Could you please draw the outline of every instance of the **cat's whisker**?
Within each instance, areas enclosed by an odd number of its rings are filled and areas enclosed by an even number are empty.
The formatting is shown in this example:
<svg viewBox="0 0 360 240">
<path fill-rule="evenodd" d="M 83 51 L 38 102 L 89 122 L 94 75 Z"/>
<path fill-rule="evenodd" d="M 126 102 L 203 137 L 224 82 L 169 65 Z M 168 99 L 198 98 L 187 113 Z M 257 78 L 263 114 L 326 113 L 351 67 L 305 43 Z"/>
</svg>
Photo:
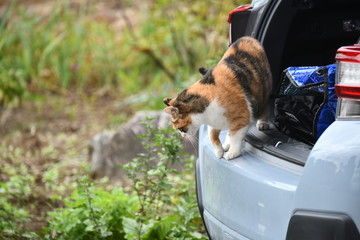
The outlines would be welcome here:
<svg viewBox="0 0 360 240">
<path fill-rule="evenodd" d="M 193 148 L 194 148 L 196 155 L 198 155 L 198 149 L 197 145 L 198 139 L 196 136 L 190 136 L 186 137 L 186 138 L 190 143 Z"/>
</svg>

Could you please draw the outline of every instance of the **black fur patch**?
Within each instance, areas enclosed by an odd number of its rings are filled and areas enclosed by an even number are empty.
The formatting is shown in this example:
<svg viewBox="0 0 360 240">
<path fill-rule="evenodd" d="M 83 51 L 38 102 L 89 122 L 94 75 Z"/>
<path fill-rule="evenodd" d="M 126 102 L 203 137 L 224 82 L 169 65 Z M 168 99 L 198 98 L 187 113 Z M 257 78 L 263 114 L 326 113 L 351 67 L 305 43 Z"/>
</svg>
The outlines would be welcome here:
<svg viewBox="0 0 360 240">
<path fill-rule="evenodd" d="M 242 87 L 244 89 L 245 93 L 251 95 L 251 87 L 250 89 L 251 79 L 253 78 L 252 74 L 253 74 L 246 65 L 242 62 L 237 60 L 235 56 L 233 55 L 225 59 L 225 63 L 234 74 L 235 75 L 238 82 Z"/>
<path fill-rule="evenodd" d="M 200 81 L 201 84 L 210 84 L 215 85 L 215 80 L 212 73 L 212 70 L 207 70 L 207 71 L 203 76 L 203 77 Z"/>
<path fill-rule="evenodd" d="M 178 108 L 180 113 L 185 115 L 195 113 L 200 113 L 204 112 L 206 108 L 209 104 L 209 102 L 207 99 L 196 94 L 188 94 L 186 89 L 179 94 L 174 103 L 174 107 Z"/>
<path fill-rule="evenodd" d="M 259 84 L 259 88 L 265 87 L 263 82 L 261 80 L 266 78 L 265 74 L 267 74 L 265 70 L 259 65 L 263 60 L 255 57 L 245 51 L 236 51 L 235 55 L 231 55 L 225 59 L 225 63 L 233 72 L 236 77 L 238 82 L 243 89 L 247 97 L 250 102 L 254 118 L 258 118 L 261 113 L 260 106 L 258 106 L 258 102 L 254 99 L 254 94 L 251 90 L 251 84 L 255 84 Z M 252 80 L 254 79 L 255 75 L 259 75 L 260 83 L 254 83 Z"/>
</svg>

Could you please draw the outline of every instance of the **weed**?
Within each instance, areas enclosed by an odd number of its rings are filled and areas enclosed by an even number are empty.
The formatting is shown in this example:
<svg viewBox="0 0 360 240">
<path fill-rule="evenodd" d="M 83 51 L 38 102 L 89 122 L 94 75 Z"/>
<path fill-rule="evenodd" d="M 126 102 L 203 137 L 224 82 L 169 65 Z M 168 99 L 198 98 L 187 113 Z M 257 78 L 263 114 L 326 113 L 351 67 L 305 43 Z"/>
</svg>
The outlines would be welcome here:
<svg viewBox="0 0 360 240">
<path fill-rule="evenodd" d="M 47 229 L 46 239 L 118 239 L 136 240 L 169 239 L 206 239 L 202 233 L 201 220 L 196 206 L 194 179 L 192 174 L 194 169 L 194 159 L 189 157 L 185 160 L 180 152 L 181 146 L 180 140 L 172 129 L 154 129 L 148 119 L 144 124 L 148 129 L 147 133 L 141 136 L 146 151 L 138 157 L 123 167 L 127 172 L 129 177 L 133 182 L 132 188 L 133 194 L 126 193 L 119 187 L 109 191 L 90 181 L 88 177 L 80 178 L 76 187 L 70 196 L 64 198 L 64 207 L 56 209 L 49 213 L 49 225 Z M 185 165 L 185 171 L 179 173 L 170 167 L 174 163 Z"/>
<path fill-rule="evenodd" d="M 133 188 L 137 197 L 140 206 L 134 218 L 124 218 L 124 225 L 127 239 L 166 239 L 170 237 L 174 238 L 183 239 L 189 237 L 201 239 L 205 237 L 199 233 L 198 225 L 191 225 L 195 222 L 199 224 L 199 216 L 196 205 L 194 188 L 194 184 L 182 185 L 177 179 L 189 175 L 182 175 L 171 167 L 176 163 L 181 164 L 188 163 L 187 167 L 193 168 L 194 159 L 190 158 L 184 160 L 180 152 L 182 147 L 181 142 L 174 130 L 170 127 L 166 129 L 154 129 L 151 123 L 152 118 L 148 118 L 147 122 L 141 123 L 147 127 L 147 134 L 139 136 L 146 151 L 129 163 L 123 166 L 133 183 Z M 181 208 L 176 207 L 178 202 L 181 202 Z M 191 178 L 188 180 L 192 181 L 195 179 Z M 186 195 L 190 192 L 192 195 Z"/>
<path fill-rule="evenodd" d="M 65 198 L 65 207 L 57 209 L 49 213 L 50 219 L 48 230 L 50 232 L 46 235 L 46 239 L 124 239 L 124 232 L 122 219 L 126 216 L 131 216 L 130 213 L 136 206 L 136 202 L 133 200 L 133 196 L 126 194 L 120 189 L 115 189 L 109 192 L 100 187 L 96 187 L 95 183 L 90 182 L 88 177 L 84 177 L 79 179 L 77 187 L 70 196 Z"/>
<path fill-rule="evenodd" d="M 26 228 L 26 223 L 31 221 L 30 215 L 26 208 L 27 204 L 32 197 L 35 197 L 35 193 L 32 190 L 35 184 L 35 179 L 30 173 L 29 168 L 24 164 L 20 164 L 18 168 L 14 169 L 4 160 L 13 161 L 12 158 L 18 158 L 23 152 L 18 148 L 14 148 L 9 151 L 4 151 L 0 156 L 2 160 L 0 163 L 0 239 L 24 239 L 31 238 L 35 239 L 37 237 L 36 233 L 27 231 Z"/>
</svg>

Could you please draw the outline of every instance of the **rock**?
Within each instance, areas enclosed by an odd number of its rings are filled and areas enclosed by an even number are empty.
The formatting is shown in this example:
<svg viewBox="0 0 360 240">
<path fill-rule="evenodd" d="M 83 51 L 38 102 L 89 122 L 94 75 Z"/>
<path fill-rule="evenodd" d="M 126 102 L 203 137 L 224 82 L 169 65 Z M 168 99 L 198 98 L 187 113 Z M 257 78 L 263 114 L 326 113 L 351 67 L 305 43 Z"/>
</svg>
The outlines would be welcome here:
<svg viewBox="0 0 360 240">
<path fill-rule="evenodd" d="M 89 144 L 89 158 L 93 177 L 102 177 L 106 176 L 113 180 L 125 180 L 126 178 L 122 169 L 117 166 L 128 163 L 140 153 L 146 152 L 145 151 L 141 143 L 141 139 L 135 139 L 138 135 L 146 133 L 146 127 L 139 123 L 146 121 L 146 117 L 156 117 L 151 123 L 154 128 L 158 128 L 160 127 L 166 129 L 170 124 L 170 119 L 168 115 L 162 111 L 140 111 L 133 116 L 126 124 L 120 127 L 117 131 L 110 133 L 99 133 L 92 138 Z M 183 151 L 197 156 L 197 138 L 183 140 L 184 147 Z"/>
</svg>

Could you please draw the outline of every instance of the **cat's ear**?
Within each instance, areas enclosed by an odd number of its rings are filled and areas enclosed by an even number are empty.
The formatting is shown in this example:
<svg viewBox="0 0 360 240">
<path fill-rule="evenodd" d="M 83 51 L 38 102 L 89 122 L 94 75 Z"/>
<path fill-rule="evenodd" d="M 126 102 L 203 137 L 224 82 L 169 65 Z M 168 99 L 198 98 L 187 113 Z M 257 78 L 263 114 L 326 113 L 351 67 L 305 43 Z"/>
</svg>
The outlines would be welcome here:
<svg viewBox="0 0 360 240">
<path fill-rule="evenodd" d="M 204 75 L 209 71 L 205 68 L 203 67 L 201 67 L 198 69 L 201 74 Z"/>
<path fill-rule="evenodd" d="M 164 111 L 169 114 L 175 117 L 176 116 L 177 116 L 179 112 L 178 108 L 171 106 L 169 106 L 165 108 Z"/>
<path fill-rule="evenodd" d="M 167 104 L 165 105 L 170 106 L 171 105 L 171 101 L 174 99 L 170 98 L 164 98 L 163 100 L 164 104 Z"/>
</svg>

